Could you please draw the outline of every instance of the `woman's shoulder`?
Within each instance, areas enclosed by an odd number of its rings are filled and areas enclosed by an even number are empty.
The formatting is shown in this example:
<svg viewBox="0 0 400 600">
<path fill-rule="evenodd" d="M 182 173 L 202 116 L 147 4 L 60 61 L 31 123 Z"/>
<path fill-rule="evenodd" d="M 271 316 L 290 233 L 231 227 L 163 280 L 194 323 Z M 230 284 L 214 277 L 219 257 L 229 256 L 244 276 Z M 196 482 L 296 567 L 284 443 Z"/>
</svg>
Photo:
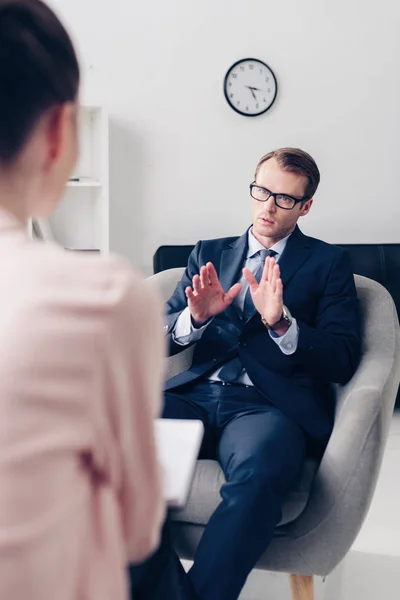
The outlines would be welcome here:
<svg viewBox="0 0 400 600">
<path fill-rule="evenodd" d="M 31 254 L 33 270 L 37 270 L 37 282 L 45 283 L 56 291 L 58 296 L 62 294 L 72 299 L 81 299 L 83 303 L 102 305 L 103 309 L 115 307 L 120 304 L 143 305 L 153 304 L 156 293 L 150 284 L 146 282 L 140 272 L 133 267 L 127 259 L 113 254 L 105 255 L 94 252 L 76 252 L 66 251 L 53 244 L 44 244 L 40 246 L 36 245 L 35 250 Z"/>
</svg>

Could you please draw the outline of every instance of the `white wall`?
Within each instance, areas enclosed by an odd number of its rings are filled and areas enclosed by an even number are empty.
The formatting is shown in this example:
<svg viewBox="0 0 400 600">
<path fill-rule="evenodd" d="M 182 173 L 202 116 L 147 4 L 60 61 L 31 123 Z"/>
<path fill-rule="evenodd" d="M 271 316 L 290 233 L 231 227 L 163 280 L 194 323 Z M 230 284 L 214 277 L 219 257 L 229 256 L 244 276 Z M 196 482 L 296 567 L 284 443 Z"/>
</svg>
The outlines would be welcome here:
<svg viewBox="0 0 400 600">
<path fill-rule="evenodd" d="M 400 37 L 398 33 L 400 3 L 390 0 L 220 0 L 114 0 L 104 3 L 94 0 L 51 0 L 69 27 L 79 48 L 85 75 L 85 94 L 106 105 L 110 111 L 111 157 L 111 248 L 124 254 L 149 274 L 154 251 L 161 244 L 192 243 L 202 238 L 241 234 L 249 223 L 250 205 L 248 189 L 258 157 L 271 149 L 285 145 L 301 146 L 315 156 L 323 177 L 312 212 L 301 223 L 304 231 L 332 242 L 400 242 L 400 102 Z M 279 91 L 276 103 L 265 115 L 252 119 L 238 115 L 227 106 L 221 89 L 227 68 L 237 59 L 249 56 L 259 58 L 271 66 L 278 79 Z"/>
</svg>

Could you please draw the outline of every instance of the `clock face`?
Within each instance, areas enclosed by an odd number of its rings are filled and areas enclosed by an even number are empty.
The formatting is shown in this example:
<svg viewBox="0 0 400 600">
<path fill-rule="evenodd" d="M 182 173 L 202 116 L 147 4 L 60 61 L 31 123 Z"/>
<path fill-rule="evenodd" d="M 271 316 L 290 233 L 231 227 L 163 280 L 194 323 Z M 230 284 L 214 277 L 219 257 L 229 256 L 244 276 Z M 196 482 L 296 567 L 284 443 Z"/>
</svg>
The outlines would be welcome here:
<svg viewBox="0 0 400 600">
<path fill-rule="evenodd" d="M 253 117 L 264 113 L 271 107 L 275 100 L 277 93 L 277 82 L 273 71 L 264 63 L 259 60 L 247 58 L 236 62 L 228 71 L 225 77 L 224 86 L 224 91 L 225 97 L 230 106 L 237 112 L 242 115 Z"/>
</svg>

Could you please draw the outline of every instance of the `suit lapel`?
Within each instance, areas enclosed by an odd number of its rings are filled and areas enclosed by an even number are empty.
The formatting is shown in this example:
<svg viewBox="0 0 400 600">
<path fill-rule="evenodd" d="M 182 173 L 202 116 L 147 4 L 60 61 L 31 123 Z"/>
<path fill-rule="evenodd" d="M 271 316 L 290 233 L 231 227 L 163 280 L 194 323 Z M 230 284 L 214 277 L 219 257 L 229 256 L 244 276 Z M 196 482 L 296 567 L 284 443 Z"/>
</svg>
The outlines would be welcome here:
<svg viewBox="0 0 400 600">
<path fill-rule="evenodd" d="M 284 251 L 279 261 L 279 264 L 283 286 L 285 286 L 288 282 L 304 263 L 308 259 L 311 254 L 311 246 L 307 237 L 300 230 L 297 225 L 295 229 L 289 238 Z"/>
<path fill-rule="evenodd" d="M 242 275 L 242 268 L 246 258 L 248 247 L 248 230 L 243 235 L 234 242 L 228 246 L 222 251 L 221 256 L 219 274 L 219 278 L 222 286 L 225 292 L 229 290 L 231 286 L 239 281 Z M 241 323 L 240 316 L 237 312 L 233 304 L 231 304 L 226 311 L 226 313 L 233 321 Z"/>
<path fill-rule="evenodd" d="M 223 250 L 221 254 L 219 277 L 222 287 L 226 293 L 232 285 L 240 280 L 248 249 L 248 230 L 242 236 Z M 284 251 L 279 261 L 279 264 L 283 286 L 285 286 L 288 282 L 309 257 L 311 254 L 311 245 L 307 238 L 297 226 L 288 240 Z M 236 310 L 235 305 L 231 304 L 226 311 L 227 316 L 236 323 L 242 325 L 241 316 Z"/>
<path fill-rule="evenodd" d="M 307 237 L 303 234 L 297 226 L 296 227 L 292 234 L 288 240 L 285 248 L 279 261 L 279 264 L 283 286 L 285 286 L 291 278 L 301 267 L 311 254 L 311 247 Z M 252 313 L 248 318 L 246 322 L 247 323 L 256 315 L 258 314 L 255 308 Z"/>
</svg>

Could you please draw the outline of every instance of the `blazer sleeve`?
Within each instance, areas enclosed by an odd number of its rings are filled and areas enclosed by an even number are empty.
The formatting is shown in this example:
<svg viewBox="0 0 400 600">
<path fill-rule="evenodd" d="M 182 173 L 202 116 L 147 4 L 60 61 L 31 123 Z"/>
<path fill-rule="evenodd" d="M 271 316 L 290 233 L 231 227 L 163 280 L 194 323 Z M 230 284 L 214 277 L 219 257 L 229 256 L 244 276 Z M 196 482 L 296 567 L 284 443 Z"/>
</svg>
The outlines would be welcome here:
<svg viewBox="0 0 400 600">
<path fill-rule="evenodd" d="M 187 306 L 187 300 L 185 292 L 186 287 L 191 286 L 194 275 L 198 274 L 202 265 L 200 264 L 201 244 L 200 240 L 192 251 L 189 257 L 187 266 L 181 280 L 177 285 L 173 294 L 170 299 L 166 302 L 165 309 L 167 326 L 168 324 L 167 340 L 169 355 L 171 356 L 180 352 L 190 346 L 193 342 L 187 345 L 177 344 L 173 339 L 172 332 L 179 316 Z"/>
<path fill-rule="evenodd" d="M 136 562 L 144 559 L 155 549 L 159 541 L 160 530 L 165 513 L 165 507 L 162 498 L 161 473 L 157 458 L 154 434 L 154 418 L 160 414 L 164 371 L 165 346 L 163 328 L 162 304 L 152 287 L 130 272 L 121 285 L 122 290 L 113 290 L 119 297 L 113 312 L 107 345 L 106 363 L 103 368 L 108 371 L 108 379 L 106 403 L 112 430 L 113 446 L 116 450 L 114 458 L 117 464 L 118 481 L 116 487 L 126 551 L 127 562 Z"/>
<path fill-rule="evenodd" d="M 322 378 L 335 383 L 344 384 L 352 377 L 359 363 L 361 352 L 361 323 L 359 306 L 351 263 L 347 252 L 341 250 L 332 266 L 326 282 L 324 293 L 320 301 L 314 327 L 298 319 L 299 333 L 298 347 L 295 355 L 296 367 L 316 378 Z"/>
</svg>

